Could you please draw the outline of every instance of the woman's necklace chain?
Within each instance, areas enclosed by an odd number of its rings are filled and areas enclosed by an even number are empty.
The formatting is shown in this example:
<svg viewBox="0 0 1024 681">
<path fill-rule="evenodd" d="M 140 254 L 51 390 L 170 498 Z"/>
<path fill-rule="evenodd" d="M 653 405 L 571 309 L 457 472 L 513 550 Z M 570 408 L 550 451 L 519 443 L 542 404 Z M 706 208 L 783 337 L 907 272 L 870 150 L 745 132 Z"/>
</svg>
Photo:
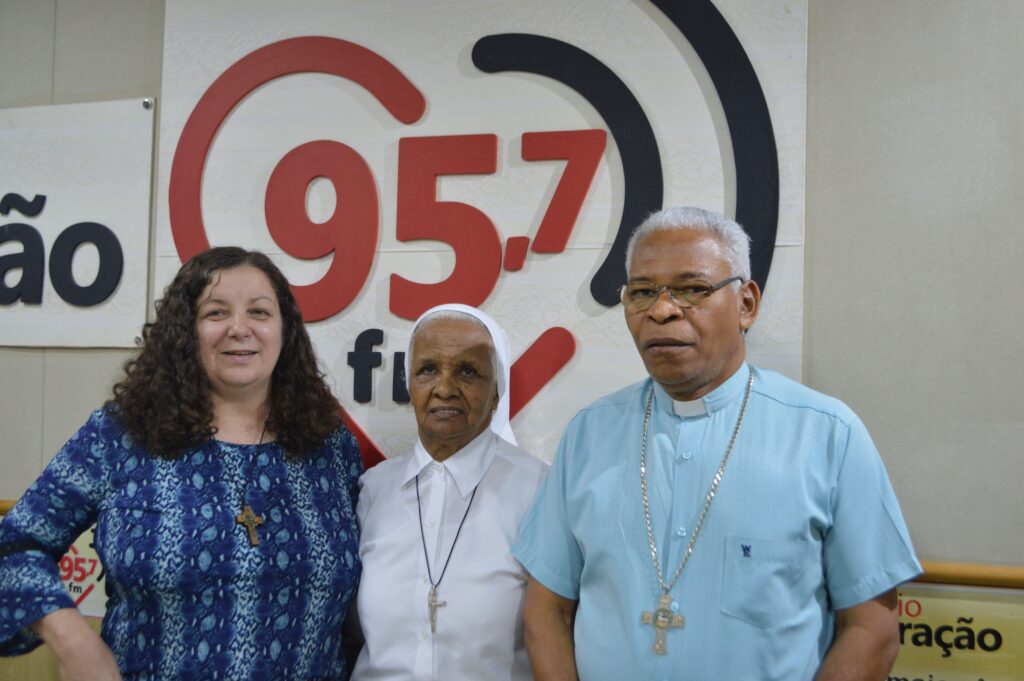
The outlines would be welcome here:
<svg viewBox="0 0 1024 681">
<path fill-rule="evenodd" d="M 265 522 L 262 515 L 256 514 L 246 501 L 251 475 L 246 476 L 246 483 L 241 496 L 242 508 L 242 512 L 236 516 L 236 523 L 244 526 L 247 532 L 250 546 L 257 546 L 259 543 L 259 537 L 256 529 Z M 257 450 L 262 445 L 268 427 L 265 420 L 263 428 L 256 446 Z"/>
</svg>

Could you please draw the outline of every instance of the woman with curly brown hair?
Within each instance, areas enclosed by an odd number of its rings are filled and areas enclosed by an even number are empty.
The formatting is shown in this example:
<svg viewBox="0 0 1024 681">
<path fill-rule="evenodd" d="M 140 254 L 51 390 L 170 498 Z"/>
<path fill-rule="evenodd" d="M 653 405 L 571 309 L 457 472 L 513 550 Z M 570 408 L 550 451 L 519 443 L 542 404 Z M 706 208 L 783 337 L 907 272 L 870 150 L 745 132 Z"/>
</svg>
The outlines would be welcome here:
<svg viewBox="0 0 1024 681">
<path fill-rule="evenodd" d="M 358 529 L 355 517 L 356 483 L 362 468 L 355 439 L 341 424 L 337 405 L 322 377 L 297 305 L 284 276 L 264 254 L 223 246 L 194 256 L 181 269 L 157 305 L 156 320 L 144 328 L 142 353 L 125 364 L 125 377 L 113 388 L 113 398 L 66 444 L 0 525 L 0 654 L 20 654 L 46 641 L 57 655 L 63 679 L 219 678 L 224 679 L 333 679 L 346 677 L 340 623 L 359 579 Z M 59 580 L 55 562 L 75 537 L 96 522 L 96 547 L 106 571 L 108 602 L 100 639 L 85 622 Z"/>
</svg>

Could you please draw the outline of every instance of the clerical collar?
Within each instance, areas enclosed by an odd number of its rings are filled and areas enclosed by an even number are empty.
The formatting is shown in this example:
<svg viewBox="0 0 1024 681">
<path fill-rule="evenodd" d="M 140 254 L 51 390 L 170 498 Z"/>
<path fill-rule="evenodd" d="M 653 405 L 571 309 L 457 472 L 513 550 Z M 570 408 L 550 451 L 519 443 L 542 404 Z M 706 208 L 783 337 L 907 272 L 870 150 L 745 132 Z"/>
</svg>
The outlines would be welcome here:
<svg viewBox="0 0 1024 681">
<path fill-rule="evenodd" d="M 703 398 L 699 398 L 695 400 L 685 401 L 673 400 L 673 409 L 676 415 L 686 418 L 702 416 L 706 415 L 707 411 Z"/>
<path fill-rule="evenodd" d="M 655 383 L 655 402 L 658 409 L 686 418 L 700 417 L 714 412 L 725 407 L 742 398 L 751 370 L 748 364 L 743 363 L 739 369 L 729 378 L 716 388 L 701 398 L 690 401 L 677 401 L 672 399 L 661 386 Z"/>
<path fill-rule="evenodd" d="M 491 430 L 486 429 L 457 452 L 442 462 L 436 462 L 418 439 L 413 452 L 409 459 L 403 480 L 403 487 L 414 482 L 416 475 L 431 467 L 445 469 L 450 473 L 456 484 L 459 494 L 464 498 L 468 499 L 483 477 L 496 453 L 496 447 L 492 446 L 498 438 Z"/>
</svg>

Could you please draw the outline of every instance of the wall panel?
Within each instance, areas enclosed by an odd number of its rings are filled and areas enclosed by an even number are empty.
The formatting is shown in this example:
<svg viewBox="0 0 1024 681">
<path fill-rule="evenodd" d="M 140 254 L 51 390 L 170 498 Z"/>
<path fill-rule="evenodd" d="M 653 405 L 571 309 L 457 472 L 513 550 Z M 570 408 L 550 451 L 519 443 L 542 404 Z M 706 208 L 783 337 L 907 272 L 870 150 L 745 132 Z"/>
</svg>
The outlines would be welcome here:
<svg viewBox="0 0 1024 681">
<path fill-rule="evenodd" d="M 1024 368 L 1016 344 L 1024 332 L 1021 208 L 1024 184 L 1024 82 L 1019 75 L 1024 56 L 1024 5 L 1014 2 L 831 2 L 812 2 L 809 17 L 807 188 L 807 237 L 804 378 L 810 385 L 843 398 L 862 416 L 880 448 L 893 477 L 919 553 L 927 559 L 1024 564 L 1024 544 L 1017 540 L 1024 520 L 1019 488 L 1024 475 Z"/>
</svg>

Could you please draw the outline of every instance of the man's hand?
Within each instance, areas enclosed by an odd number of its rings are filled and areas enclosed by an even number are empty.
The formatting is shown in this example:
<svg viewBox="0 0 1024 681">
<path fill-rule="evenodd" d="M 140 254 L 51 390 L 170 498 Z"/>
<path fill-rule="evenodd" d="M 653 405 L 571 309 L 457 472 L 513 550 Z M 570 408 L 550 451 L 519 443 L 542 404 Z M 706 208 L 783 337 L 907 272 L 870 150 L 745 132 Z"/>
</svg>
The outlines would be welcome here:
<svg viewBox="0 0 1024 681">
<path fill-rule="evenodd" d="M 62 681 L 121 681 L 121 676 L 112 652 L 76 609 L 68 608 L 52 612 L 36 621 L 32 627 L 52 649 L 58 661 Z"/>
<path fill-rule="evenodd" d="M 578 602 L 563 597 L 549 590 L 539 582 L 529 577 L 524 604 L 525 641 L 535 681 L 578 681 L 573 638 L 573 623 Z"/>
<path fill-rule="evenodd" d="M 816 681 L 883 681 L 891 669 L 899 650 L 899 625 L 896 590 L 892 589 L 866 602 L 836 612 L 836 630 L 834 640 L 819 670 Z"/>
</svg>

